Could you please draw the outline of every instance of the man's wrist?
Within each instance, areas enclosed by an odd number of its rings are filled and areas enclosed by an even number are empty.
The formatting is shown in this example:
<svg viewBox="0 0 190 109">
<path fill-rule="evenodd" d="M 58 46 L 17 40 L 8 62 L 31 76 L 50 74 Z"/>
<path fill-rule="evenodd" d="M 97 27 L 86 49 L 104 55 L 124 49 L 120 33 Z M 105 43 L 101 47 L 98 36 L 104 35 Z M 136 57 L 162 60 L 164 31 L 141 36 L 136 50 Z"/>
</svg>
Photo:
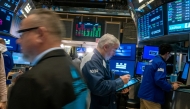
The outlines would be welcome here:
<svg viewBox="0 0 190 109">
<path fill-rule="evenodd" d="M 174 88 L 172 84 L 171 86 L 171 90 L 174 90 Z"/>
</svg>

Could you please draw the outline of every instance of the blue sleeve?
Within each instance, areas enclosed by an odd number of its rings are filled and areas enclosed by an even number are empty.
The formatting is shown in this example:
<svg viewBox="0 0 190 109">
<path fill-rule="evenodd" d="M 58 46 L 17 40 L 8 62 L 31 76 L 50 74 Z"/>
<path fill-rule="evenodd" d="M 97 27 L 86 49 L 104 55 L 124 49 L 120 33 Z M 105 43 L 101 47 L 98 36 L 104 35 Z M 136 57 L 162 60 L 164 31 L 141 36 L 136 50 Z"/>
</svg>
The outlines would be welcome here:
<svg viewBox="0 0 190 109">
<path fill-rule="evenodd" d="M 154 77 L 155 82 L 157 86 L 158 86 L 164 90 L 166 91 L 170 91 L 172 89 L 172 85 L 171 84 L 167 82 L 166 77 L 166 67 L 165 63 L 162 63 L 158 65 L 157 69 L 155 69 L 156 71 Z M 154 62 L 154 66 L 157 66 L 155 64 Z"/>
<path fill-rule="evenodd" d="M 82 67 L 82 72 L 85 79 L 87 83 L 88 87 L 93 94 L 95 95 L 102 96 L 106 96 L 111 94 L 116 93 L 116 89 L 123 87 L 124 84 L 122 80 L 120 79 L 122 78 L 119 78 L 115 80 L 109 80 L 105 79 L 110 77 L 104 77 L 104 73 L 106 73 L 108 72 L 103 70 L 105 70 L 101 64 L 101 63 L 96 62 L 98 61 L 92 61 L 92 60 L 85 63 L 85 64 L 83 68 Z"/>
<path fill-rule="evenodd" d="M 13 59 L 10 53 L 4 52 L 6 53 L 3 53 L 4 60 L 5 68 L 7 73 L 10 72 L 10 69 L 11 71 L 14 65 L 13 60 Z"/>
</svg>

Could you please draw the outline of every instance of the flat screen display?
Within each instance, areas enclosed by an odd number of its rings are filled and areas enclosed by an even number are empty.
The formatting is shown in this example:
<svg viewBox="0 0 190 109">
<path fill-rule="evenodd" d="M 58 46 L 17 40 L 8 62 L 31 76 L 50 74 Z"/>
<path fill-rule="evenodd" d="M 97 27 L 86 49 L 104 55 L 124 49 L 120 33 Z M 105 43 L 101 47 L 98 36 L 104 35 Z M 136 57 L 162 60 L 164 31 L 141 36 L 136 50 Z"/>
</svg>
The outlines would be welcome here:
<svg viewBox="0 0 190 109">
<path fill-rule="evenodd" d="M 149 12 L 163 4 L 163 0 L 131 0 L 133 4 L 136 11 L 138 17 L 140 17 L 145 14 Z"/>
<path fill-rule="evenodd" d="M 164 34 L 163 18 L 163 7 L 161 6 L 143 16 L 138 19 L 138 36 L 140 39 L 141 40 L 147 39 L 158 36 L 163 36 Z"/>
<path fill-rule="evenodd" d="M 168 12 L 168 34 L 178 33 L 183 32 L 189 32 L 190 30 L 190 0 L 177 0 L 173 2 L 167 4 Z"/>
<path fill-rule="evenodd" d="M 76 49 L 77 53 L 85 53 L 86 52 L 86 48 L 82 47 L 77 47 Z"/>
<path fill-rule="evenodd" d="M 23 58 L 23 54 L 21 53 L 19 53 L 13 52 L 12 55 L 14 64 L 22 64 L 29 65 L 31 63 L 27 61 Z"/>
<path fill-rule="evenodd" d="M 11 11 L 14 11 L 15 9 L 18 5 L 20 0 L 0 0 L 0 6 L 2 6 L 2 7 L 7 9 Z"/>
<path fill-rule="evenodd" d="M 142 75 L 144 71 L 145 67 L 147 64 L 147 62 L 138 62 L 136 68 L 136 74 L 138 75 Z"/>
<path fill-rule="evenodd" d="M 10 29 L 12 21 L 13 13 L 5 9 L 0 7 L 0 31 L 2 32 L 9 33 L 10 31 Z"/>
<path fill-rule="evenodd" d="M 102 29 L 101 25 L 97 23 L 85 22 L 80 22 L 76 24 L 75 29 L 75 36 L 80 37 L 85 37 L 100 38 L 101 37 L 101 33 Z"/>
<path fill-rule="evenodd" d="M 120 75 L 130 74 L 132 78 L 133 77 L 134 77 L 135 62 L 135 61 L 120 60 L 110 60 L 110 68 L 112 72 L 113 72 L 117 75 L 122 76 Z"/>
<path fill-rule="evenodd" d="M 0 38 L 4 39 L 6 44 L 7 49 L 10 51 L 16 51 L 17 47 L 16 40 L 16 38 L 5 36 L 1 36 L 0 34 Z"/>
<path fill-rule="evenodd" d="M 135 60 L 136 56 L 136 44 L 120 44 L 120 47 L 116 50 L 115 55 L 113 58 L 121 59 L 134 60 Z"/>
<path fill-rule="evenodd" d="M 159 47 L 151 46 L 144 46 L 143 55 L 143 59 L 151 60 L 152 59 L 159 54 Z"/>
<path fill-rule="evenodd" d="M 185 64 L 182 74 L 181 78 L 185 80 L 187 80 L 188 75 L 189 71 L 189 63 L 185 63 Z"/>
</svg>

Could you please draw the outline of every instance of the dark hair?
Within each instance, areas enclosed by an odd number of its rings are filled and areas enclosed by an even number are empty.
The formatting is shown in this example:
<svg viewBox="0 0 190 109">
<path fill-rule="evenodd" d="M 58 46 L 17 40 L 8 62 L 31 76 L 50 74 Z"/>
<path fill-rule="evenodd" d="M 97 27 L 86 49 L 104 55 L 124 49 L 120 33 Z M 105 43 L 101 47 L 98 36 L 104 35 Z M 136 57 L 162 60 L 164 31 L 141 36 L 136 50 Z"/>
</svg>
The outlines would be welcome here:
<svg viewBox="0 0 190 109">
<path fill-rule="evenodd" d="M 164 55 L 168 52 L 170 53 L 172 50 L 172 48 L 170 44 L 161 44 L 159 47 L 159 54 Z"/>
</svg>

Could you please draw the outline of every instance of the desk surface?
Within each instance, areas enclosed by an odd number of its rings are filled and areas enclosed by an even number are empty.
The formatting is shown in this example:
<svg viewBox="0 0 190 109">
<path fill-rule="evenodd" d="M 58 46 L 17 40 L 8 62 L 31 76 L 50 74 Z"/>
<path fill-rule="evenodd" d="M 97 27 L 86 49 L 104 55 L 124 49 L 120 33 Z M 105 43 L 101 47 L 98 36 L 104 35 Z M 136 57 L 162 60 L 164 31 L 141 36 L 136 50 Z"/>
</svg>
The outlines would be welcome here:
<svg viewBox="0 0 190 109">
<path fill-rule="evenodd" d="M 190 89 L 178 89 L 175 91 L 181 92 L 190 93 Z"/>
</svg>

